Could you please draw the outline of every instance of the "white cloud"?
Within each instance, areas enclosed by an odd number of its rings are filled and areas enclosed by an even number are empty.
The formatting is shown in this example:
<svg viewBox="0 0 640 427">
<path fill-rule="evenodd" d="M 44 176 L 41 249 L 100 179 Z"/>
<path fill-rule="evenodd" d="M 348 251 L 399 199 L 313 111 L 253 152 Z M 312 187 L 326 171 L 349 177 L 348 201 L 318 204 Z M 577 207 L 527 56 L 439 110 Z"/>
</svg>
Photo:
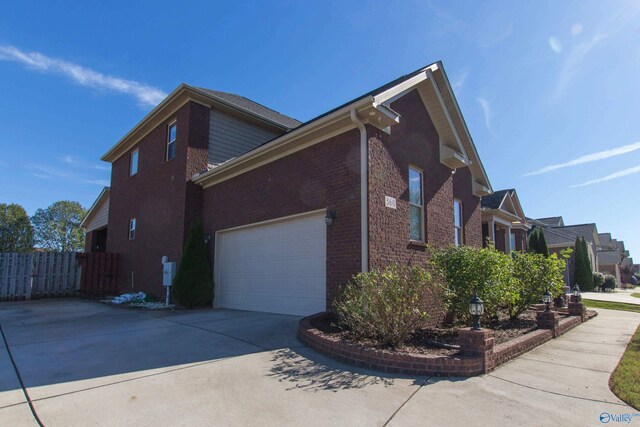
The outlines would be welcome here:
<svg viewBox="0 0 640 427">
<path fill-rule="evenodd" d="M 593 37 L 586 41 L 577 45 L 570 51 L 564 64 L 561 69 L 553 94 L 553 99 L 557 100 L 563 95 L 564 91 L 569 84 L 575 77 L 579 70 L 585 57 L 604 40 L 608 38 L 609 35 L 604 33 L 598 33 Z"/>
<path fill-rule="evenodd" d="M 84 180 L 83 182 L 85 183 L 98 185 L 103 186 L 110 186 L 110 184 L 109 180 L 102 180 L 99 179 L 95 180 Z"/>
<path fill-rule="evenodd" d="M 457 92 L 459 92 L 462 88 L 466 82 L 469 74 L 469 70 L 463 70 L 461 74 L 458 75 L 451 85 L 453 90 Z"/>
<path fill-rule="evenodd" d="M 80 85 L 94 88 L 127 94 L 135 97 L 140 104 L 147 106 L 155 106 L 166 97 L 166 93 L 157 88 L 132 80 L 127 80 L 103 74 L 92 69 L 59 59 L 48 57 L 38 52 L 25 52 L 11 45 L 0 45 L 0 60 L 17 62 L 35 70 L 63 75 L 70 78 Z"/>
<path fill-rule="evenodd" d="M 582 187 L 600 183 L 620 178 L 634 174 L 640 173 L 640 165 L 630 168 L 608 175 L 604 177 L 582 183 L 583 184 L 572 185 L 573 188 L 578 187 Z"/>
<path fill-rule="evenodd" d="M 538 175 L 564 168 L 585 164 L 629 153 L 640 149 L 640 142 L 635 143 L 582 156 L 567 162 L 547 166 L 532 172 L 526 173 L 524 176 Z"/>
<path fill-rule="evenodd" d="M 491 124 L 492 116 L 492 112 L 491 107 L 489 101 L 484 98 L 480 97 L 479 96 L 476 100 L 480 106 L 483 112 L 486 126 L 489 131 L 492 131 Z"/>
<path fill-rule="evenodd" d="M 573 36 L 576 36 L 582 33 L 583 29 L 583 25 L 580 23 L 576 23 L 574 24 L 573 24 L 570 31 Z"/>
<path fill-rule="evenodd" d="M 66 155 L 59 158 L 58 160 L 69 165 L 73 167 L 85 169 L 106 170 L 110 170 L 109 166 L 101 164 L 95 164 L 86 162 L 76 157 L 70 155 Z"/>
<path fill-rule="evenodd" d="M 553 36 L 551 36 L 548 41 L 550 48 L 556 53 L 561 53 L 563 48 L 561 43 L 559 39 Z"/>
</svg>

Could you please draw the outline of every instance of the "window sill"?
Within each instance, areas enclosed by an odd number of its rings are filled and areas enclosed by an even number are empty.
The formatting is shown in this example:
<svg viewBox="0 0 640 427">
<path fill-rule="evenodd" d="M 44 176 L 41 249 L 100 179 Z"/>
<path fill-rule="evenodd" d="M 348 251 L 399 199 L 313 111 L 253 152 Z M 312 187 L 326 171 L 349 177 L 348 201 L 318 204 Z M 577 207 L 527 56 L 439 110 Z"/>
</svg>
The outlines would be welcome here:
<svg viewBox="0 0 640 427">
<path fill-rule="evenodd" d="M 425 242 L 416 240 L 409 240 L 409 246 L 413 246 L 426 248 L 427 246 L 427 244 Z"/>
</svg>

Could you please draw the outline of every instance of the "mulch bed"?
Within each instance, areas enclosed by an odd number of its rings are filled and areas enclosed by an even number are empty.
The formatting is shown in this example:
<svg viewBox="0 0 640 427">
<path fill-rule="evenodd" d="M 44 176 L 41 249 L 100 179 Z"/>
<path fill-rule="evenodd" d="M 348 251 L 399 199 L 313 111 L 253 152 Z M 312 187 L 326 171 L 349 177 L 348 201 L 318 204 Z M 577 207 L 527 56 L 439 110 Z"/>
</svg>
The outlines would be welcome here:
<svg viewBox="0 0 640 427">
<path fill-rule="evenodd" d="M 438 355 L 443 356 L 450 356 L 459 353 L 458 342 L 458 336 L 461 326 L 447 326 L 419 329 L 401 346 L 394 348 L 384 347 L 369 339 L 355 339 L 350 332 L 339 327 L 335 317 L 326 316 L 312 322 L 313 326 L 326 334 L 345 342 L 359 344 L 368 347 L 402 353 Z M 536 310 L 527 310 L 517 319 L 509 319 L 507 315 L 494 321 L 485 326 L 494 331 L 495 343 L 497 345 L 519 337 L 537 329 Z"/>
</svg>

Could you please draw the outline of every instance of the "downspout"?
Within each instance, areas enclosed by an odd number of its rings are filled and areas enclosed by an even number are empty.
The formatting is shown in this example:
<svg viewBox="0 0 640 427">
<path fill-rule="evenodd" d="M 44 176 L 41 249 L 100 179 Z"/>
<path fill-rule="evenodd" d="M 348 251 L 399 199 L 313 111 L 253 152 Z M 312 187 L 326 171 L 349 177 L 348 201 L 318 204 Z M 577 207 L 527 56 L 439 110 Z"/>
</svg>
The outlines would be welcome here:
<svg viewBox="0 0 640 427">
<path fill-rule="evenodd" d="M 355 109 L 350 110 L 350 118 L 360 131 L 360 182 L 361 192 L 360 196 L 361 208 L 361 272 L 367 272 L 369 267 L 368 252 L 368 150 L 366 129 L 364 125 L 357 116 Z"/>
</svg>

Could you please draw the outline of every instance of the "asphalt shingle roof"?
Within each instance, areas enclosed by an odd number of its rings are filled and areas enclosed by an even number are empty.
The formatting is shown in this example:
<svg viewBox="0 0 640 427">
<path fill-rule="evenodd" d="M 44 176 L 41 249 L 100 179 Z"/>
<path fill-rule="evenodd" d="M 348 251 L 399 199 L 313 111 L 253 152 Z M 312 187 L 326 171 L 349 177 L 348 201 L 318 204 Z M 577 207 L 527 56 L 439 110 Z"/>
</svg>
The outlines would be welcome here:
<svg viewBox="0 0 640 427">
<path fill-rule="evenodd" d="M 594 233 L 596 225 L 593 223 L 589 224 L 583 224 L 560 227 L 543 227 L 542 229 L 545 235 L 546 240 L 548 245 L 558 245 L 562 244 L 573 245 L 578 236 L 583 237 L 588 242 L 592 244 L 594 243 Z"/>
<path fill-rule="evenodd" d="M 481 199 L 481 207 L 491 209 L 498 209 L 500 206 L 506 194 L 515 191 L 512 189 L 507 189 L 501 190 L 496 191 L 492 194 L 487 196 L 483 196 Z"/>
<path fill-rule="evenodd" d="M 563 218 L 560 216 L 557 216 L 553 217 L 539 218 L 535 220 L 543 224 L 554 227 L 558 227 L 563 226 Z"/>
<path fill-rule="evenodd" d="M 273 110 L 267 107 L 242 96 L 230 93 L 202 88 L 198 88 L 208 93 L 212 97 L 217 98 L 223 102 L 230 104 L 239 109 L 254 115 L 264 118 L 289 129 L 289 130 L 300 126 L 302 122 Z"/>
</svg>

